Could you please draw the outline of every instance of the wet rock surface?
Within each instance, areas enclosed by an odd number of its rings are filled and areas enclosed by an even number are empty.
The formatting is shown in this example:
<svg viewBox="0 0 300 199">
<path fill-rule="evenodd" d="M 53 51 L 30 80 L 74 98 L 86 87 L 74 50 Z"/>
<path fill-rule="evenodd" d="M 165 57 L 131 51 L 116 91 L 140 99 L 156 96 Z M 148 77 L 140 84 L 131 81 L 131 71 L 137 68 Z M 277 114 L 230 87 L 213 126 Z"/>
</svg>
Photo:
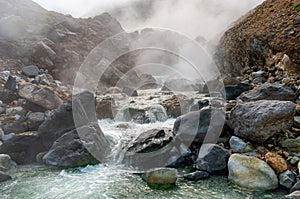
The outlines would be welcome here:
<svg viewBox="0 0 300 199">
<path fill-rule="evenodd" d="M 177 171 L 176 169 L 168 168 L 158 168 L 156 169 L 150 170 L 146 172 L 144 177 L 149 187 L 156 189 L 168 189 L 172 188 L 176 185 L 177 179 Z"/>
<path fill-rule="evenodd" d="M 74 130 L 64 134 L 64 135 L 57 139 L 49 150 L 43 157 L 43 161 L 48 165 L 62 167 L 66 167 L 66 168 L 82 166 L 91 165 L 99 163 L 85 148 L 78 135 L 76 130 Z"/>
</svg>

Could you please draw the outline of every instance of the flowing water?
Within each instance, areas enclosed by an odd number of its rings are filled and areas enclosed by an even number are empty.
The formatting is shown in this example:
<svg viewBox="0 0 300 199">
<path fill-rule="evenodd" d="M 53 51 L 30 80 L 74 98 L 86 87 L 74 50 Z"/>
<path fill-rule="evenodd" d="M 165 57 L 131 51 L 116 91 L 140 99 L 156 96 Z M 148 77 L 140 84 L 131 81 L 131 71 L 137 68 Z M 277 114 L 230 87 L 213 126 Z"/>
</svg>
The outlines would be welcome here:
<svg viewBox="0 0 300 199">
<path fill-rule="evenodd" d="M 141 133 L 149 129 L 165 127 L 172 128 L 175 119 L 167 119 L 165 122 L 166 115 L 165 111 L 160 111 L 159 115 L 151 114 L 155 123 L 145 124 L 138 124 L 131 122 L 127 122 L 108 120 L 101 120 L 99 123 L 106 136 L 112 144 L 113 148 L 106 164 L 101 164 L 82 168 L 59 170 L 39 165 L 34 165 L 19 167 L 10 173 L 13 179 L 0 184 L 0 199 L 17 199 L 22 198 L 45 199 L 78 199 L 84 198 L 107 199 L 121 199 L 125 198 L 134 199 L 177 199 L 194 198 L 213 199 L 222 198 L 226 199 L 255 198 L 283 198 L 284 193 L 282 191 L 272 192 L 254 192 L 247 190 L 243 190 L 228 182 L 226 176 L 214 176 L 208 179 L 197 182 L 188 182 L 180 178 L 175 188 L 167 191 L 157 190 L 151 190 L 134 169 L 128 168 L 121 164 L 128 143 Z M 148 99 L 149 94 L 145 93 L 144 96 L 141 92 L 139 99 L 135 98 L 134 100 L 140 103 L 139 108 L 151 105 L 156 110 L 160 110 L 161 107 L 154 105 L 164 98 L 170 98 L 170 96 L 166 96 L 152 92 L 152 101 Z M 181 176 L 183 171 L 178 171 Z M 134 99 L 127 99 L 129 101 Z"/>
</svg>

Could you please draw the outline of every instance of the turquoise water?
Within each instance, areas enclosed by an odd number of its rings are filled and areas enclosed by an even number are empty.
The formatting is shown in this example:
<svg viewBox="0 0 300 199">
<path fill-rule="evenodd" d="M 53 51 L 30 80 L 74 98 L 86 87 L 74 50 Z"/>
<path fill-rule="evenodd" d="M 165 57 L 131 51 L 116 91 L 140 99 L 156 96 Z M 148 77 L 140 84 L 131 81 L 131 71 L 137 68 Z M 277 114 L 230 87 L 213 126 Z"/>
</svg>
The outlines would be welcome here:
<svg viewBox="0 0 300 199">
<path fill-rule="evenodd" d="M 94 199 L 121 199 L 125 198 L 134 199 L 150 199 L 154 198 L 165 199 L 183 199 L 187 198 L 220 199 L 261 198 L 283 198 L 284 193 L 279 191 L 275 192 L 256 192 L 243 190 L 229 183 L 225 177 L 216 176 L 202 181 L 194 182 L 188 182 L 182 179 L 178 179 L 177 187 L 168 191 L 150 189 L 140 176 L 135 174 L 132 170 L 128 170 L 121 166 L 110 166 L 98 165 L 89 167 L 61 171 L 39 166 L 24 167 L 12 174 L 13 180 L 0 184 L 1 193 L 0 198 L 5 199 L 31 198 L 34 199 L 47 198 L 52 199 L 79 199 L 83 198 Z"/>
</svg>

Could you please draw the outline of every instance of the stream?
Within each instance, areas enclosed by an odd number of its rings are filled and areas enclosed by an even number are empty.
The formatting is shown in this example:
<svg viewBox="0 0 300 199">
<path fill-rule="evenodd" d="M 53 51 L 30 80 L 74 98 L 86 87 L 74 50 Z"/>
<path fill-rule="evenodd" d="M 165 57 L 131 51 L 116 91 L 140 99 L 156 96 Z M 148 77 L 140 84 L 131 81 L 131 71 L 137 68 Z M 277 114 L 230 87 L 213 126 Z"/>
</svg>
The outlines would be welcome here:
<svg viewBox="0 0 300 199">
<path fill-rule="evenodd" d="M 174 189 L 168 190 L 151 190 L 138 174 L 138 172 L 121 164 L 127 147 L 130 142 L 141 133 L 149 129 L 165 127 L 172 128 L 176 119 L 168 119 L 165 121 L 157 121 L 153 123 L 143 124 L 106 119 L 107 120 L 100 120 L 99 124 L 106 136 L 112 144 L 113 147 L 107 163 L 97 165 L 71 169 L 60 170 L 40 165 L 34 165 L 20 166 L 10 172 L 13 179 L 0 184 L 0 199 L 17 199 L 21 198 L 44 199 L 69 199 L 93 198 L 102 199 L 118 199 L 122 198 L 139 199 L 150 199 L 154 198 L 167 199 L 175 199 L 196 198 L 211 199 L 270 198 L 283 198 L 286 193 L 281 190 L 274 192 L 266 192 L 252 191 L 239 188 L 228 181 L 226 176 L 213 176 L 208 179 L 195 182 L 186 181 L 182 178 L 179 178 L 177 185 Z M 136 101 L 134 106 L 140 108 L 155 104 L 170 97 L 150 90 L 139 93 L 139 97 L 132 99 L 126 99 L 129 101 Z M 182 175 L 188 171 L 179 170 L 179 175 Z M 197 99 L 196 93 L 190 93 L 193 98 Z M 151 92 L 152 100 L 149 100 L 149 92 Z M 121 109 L 124 104 L 118 104 Z M 122 99 L 118 102 L 126 103 Z M 199 100 L 203 97 L 198 96 Z"/>
</svg>

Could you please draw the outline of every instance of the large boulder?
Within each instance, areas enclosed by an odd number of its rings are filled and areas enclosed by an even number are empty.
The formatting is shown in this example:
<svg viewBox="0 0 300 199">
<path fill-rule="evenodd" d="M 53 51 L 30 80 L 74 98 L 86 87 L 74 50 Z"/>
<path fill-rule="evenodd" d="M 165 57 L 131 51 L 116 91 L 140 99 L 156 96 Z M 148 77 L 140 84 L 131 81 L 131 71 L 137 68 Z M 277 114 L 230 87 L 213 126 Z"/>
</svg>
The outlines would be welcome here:
<svg viewBox="0 0 300 199">
<path fill-rule="evenodd" d="M 202 143 L 207 134 L 209 134 L 209 139 L 207 143 L 216 143 L 222 131 L 224 125 L 225 119 L 225 114 L 222 110 L 210 107 L 206 107 L 198 111 L 188 113 L 188 114 L 178 117 L 174 123 L 173 132 L 176 136 L 178 138 L 183 141 L 188 142 L 195 142 Z"/>
<path fill-rule="evenodd" d="M 264 84 L 262 85 L 257 87 L 250 91 L 246 92 L 239 96 L 239 100 L 240 99 L 247 102 L 248 101 L 270 100 L 289 101 L 294 101 L 296 98 L 295 92 L 289 87 L 285 86 L 281 84 Z"/>
<path fill-rule="evenodd" d="M 26 99 L 27 100 L 42 107 L 43 107 L 48 110 L 52 110 L 57 108 L 61 105 L 63 101 L 60 98 L 54 91 L 49 89 L 50 88 L 41 88 L 33 84 L 32 84 L 26 83 L 28 84 L 21 85 L 18 91 L 19 96 Z"/>
<path fill-rule="evenodd" d="M 272 101 L 265 100 L 261 101 L 243 103 L 239 104 L 231 111 L 230 116 L 228 123 L 231 128 L 234 129 L 234 134 L 240 137 L 248 139 L 255 142 L 262 143 L 272 136 L 276 133 L 284 129 L 290 128 L 293 124 L 293 120 L 295 112 L 295 104 L 291 102 L 285 101 Z"/>
<path fill-rule="evenodd" d="M 99 162 L 87 151 L 87 150 L 84 146 L 78 135 L 76 130 L 71 131 L 66 133 L 55 141 L 53 145 L 48 152 L 44 155 L 43 160 L 46 164 L 53 166 L 62 167 L 72 167 L 85 166 L 89 164 L 95 164 Z"/>
<path fill-rule="evenodd" d="M 266 190 L 272 190 L 278 188 L 278 181 L 277 176 L 272 168 L 268 164 L 263 161 L 256 158 L 238 154 L 232 154 L 229 159 L 228 166 L 229 174 L 228 179 L 234 183 L 242 187 L 253 189 Z"/>
<path fill-rule="evenodd" d="M 54 110 L 54 111 L 51 117 L 45 120 L 39 127 L 38 132 L 42 142 L 46 149 L 50 149 L 50 148 L 54 142 L 56 140 L 60 137 L 65 133 L 75 129 L 75 126 L 73 118 L 72 110 L 72 106 L 69 102 L 68 104 L 64 104 L 58 109 Z"/>
<path fill-rule="evenodd" d="M 11 158 L 14 161 L 18 164 L 25 165 L 23 164 L 28 164 L 32 163 L 36 161 L 36 155 L 40 152 L 45 151 L 45 149 L 37 133 L 28 132 L 26 133 L 22 133 L 17 135 L 5 142 L 0 146 L 0 153 L 4 154 L 8 154 Z"/>
<path fill-rule="evenodd" d="M 195 168 L 201 171 L 206 171 L 212 174 L 226 174 L 227 172 L 227 163 L 230 155 L 229 151 L 216 144 L 207 144 L 202 146 L 203 148 L 203 146 L 207 147 L 208 152 L 206 150 L 204 154 L 200 153 L 202 152 L 201 149 L 199 155 L 195 164 Z"/>
</svg>

